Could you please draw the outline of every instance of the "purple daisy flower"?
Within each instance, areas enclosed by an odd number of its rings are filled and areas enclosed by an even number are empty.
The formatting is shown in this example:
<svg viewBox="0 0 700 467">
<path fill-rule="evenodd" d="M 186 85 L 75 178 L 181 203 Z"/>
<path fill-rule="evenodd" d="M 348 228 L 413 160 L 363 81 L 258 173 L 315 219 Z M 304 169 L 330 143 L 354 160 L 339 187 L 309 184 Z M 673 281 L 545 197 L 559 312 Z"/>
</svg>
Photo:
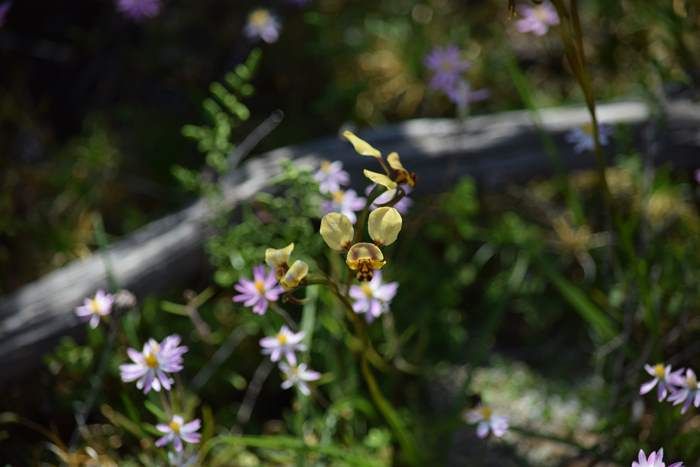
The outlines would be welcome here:
<svg viewBox="0 0 700 467">
<path fill-rule="evenodd" d="M 307 347 L 300 342 L 304 339 L 305 333 L 303 332 L 293 333 L 288 327 L 283 325 L 278 333 L 274 336 L 269 336 L 261 339 L 259 343 L 262 348 L 262 353 L 269 355 L 272 362 L 278 362 L 283 355 L 291 365 L 296 365 L 297 361 L 295 351 L 304 351 Z"/>
<path fill-rule="evenodd" d="M 639 452 L 638 457 L 638 461 L 634 461 L 630 467 L 665 467 L 666 465 L 663 459 L 663 447 L 657 452 L 651 452 L 648 457 L 645 454 L 641 449 Z M 683 467 L 683 462 L 676 462 L 668 466 L 670 467 Z"/>
<path fill-rule="evenodd" d="M 683 376 L 682 378 L 683 369 L 672 371 L 671 365 L 665 365 L 660 363 L 653 366 L 646 364 L 643 369 L 654 378 L 640 386 L 640 395 L 648 394 L 656 385 L 658 401 L 661 402 L 666 398 L 668 394 L 674 392 L 677 388 L 683 384 Z"/>
<path fill-rule="evenodd" d="M 269 302 L 275 302 L 284 291 L 282 287 L 278 285 L 275 273 L 271 268 L 267 273 L 264 265 L 258 265 L 253 268 L 253 280 L 242 278 L 239 281 L 234 287 L 240 293 L 232 298 L 234 302 L 243 302 L 244 306 L 252 308 L 254 313 L 261 315 L 265 314 L 267 310 Z"/>
<path fill-rule="evenodd" d="M 482 439 L 486 438 L 491 431 L 495 437 L 502 437 L 506 432 L 509 426 L 507 417 L 495 415 L 490 407 L 486 406 L 482 406 L 468 412 L 465 417 L 468 422 L 477 424 L 477 436 Z"/>
<path fill-rule="evenodd" d="M 696 407 L 700 407 L 700 389 L 696 375 L 692 369 L 687 369 L 685 378 L 680 383 L 678 389 L 674 389 L 668 400 L 675 405 L 684 404 L 681 413 L 685 413 L 692 404 Z"/>
<path fill-rule="evenodd" d="M 365 314 L 366 321 L 371 322 L 382 314 L 388 311 L 391 300 L 395 297 L 399 284 L 396 282 L 383 283 L 381 271 L 376 271 L 370 281 L 361 283 L 361 285 L 354 285 L 350 287 L 349 294 L 353 301 L 352 307 L 354 312 L 360 314 Z"/>
<path fill-rule="evenodd" d="M 357 194 L 354 190 L 340 191 L 332 192 L 332 199 L 324 202 L 323 205 L 323 210 L 325 214 L 332 212 L 339 212 L 345 215 L 352 223 L 356 223 L 356 216 L 355 212 L 363 210 L 366 202 L 365 198 L 357 196 Z"/>
<path fill-rule="evenodd" d="M 176 373 L 183 369 L 183 354 L 187 352 L 187 347 L 179 345 L 182 339 L 177 335 L 170 335 L 160 343 L 151 338 L 144 346 L 142 352 L 128 347 L 127 354 L 134 363 L 120 365 L 121 379 L 125 382 L 137 381 L 136 387 L 147 393 L 152 389 L 158 392 L 162 388 L 169 391 L 172 386 L 173 381 L 167 374 Z"/>
<path fill-rule="evenodd" d="M 401 188 L 405 195 L 396 203 L 392 206 L 402 214 L 406 214 L 414 202 L 407 196 L 412 190 L 412 188 L 406 184 L 401 184 Z M 370 207 L 373 210 L 391 201 L 396 196 L 396 189 L 388 189 L 378 196 Z M 374 189 L 378 185 L 372 184 L 366 188 L 365 193 L 368 196 Z"/>
<path fill-rule="evenodd" d="M 280 386 L 284 389 L 289 389 L 292 387 L 297 387 L 302 394 L 306 396 L 310 395 L 310 389 L 306 383 L 310 381 L 315 381 L 320 379 L 320 373 L 307 369 L 307 365 L 303 363 L 296 365 L 290 365 L 284 362 L 280 362 L 279 367 L 283 374 L 284 380 Z"/>
<path fill-rule="evenodd" d="M 93 298 L 86 298 L 81 306 L 78 306 L 75 310 L 75 314 L 80 318 L 89 322 L 89 326 L 93 329 L 97 327 L 102 319 L 110 314 L 115 300 L 114 296 L 102 290 L 98 290 Z"/>
<path fill-rule="evenodd" d="M 446 92 L 454 88 L 462 73 L 466 71 L 470 66 L 470 62 L 461 58 L 461 51 L 455 45 L 451 45 L 444 47 L 435 47 L 425 58 L 424 63 L 427 68 L 433 72 L 433 75 L 430 82 L 430 87 L 435 90 L 441 90 Z"/>
<path fill-rule="evenodd" d="M 252 11 L 249 15 L 244 31 L 245 35 L 252 40 L 256 40 L 260 39 L 268 43 L 273 43 L 278 40 L 281 28 L 279 20 L 266 9 L 259 8 Z"/>
<path fill-rule="evenodd" d="M 0 27 L 2 27 L 5 23 L 7 16 L 8 13 L 11 7 L 13 2 L 10 0 L 11 1 L 6 1 L 2 3 L 0 3 Z"/>
<path fill-rule="evenodd" d="M 160 13 L 162 5 L 160 0 L 116 0 L 117 10 L 126 17 L 134 21 L 141 21 L 156 17 Z"/>
<path fill-rule="evenodd" d="M 579 154 L 588 151 L 594 150 L 595 146 L 593 135 L 593 128 L 591 123 L 570 130 L 565 136 L 566 141 L 574 145 L 574 151 Z M 600 145 L 605 146 L 609 143 L 609 139 L 612 133 L 612 128 L 608 125 L 601 124 L 599 128 Z"/>
<path fill-rule="evenodd" d="M 321 193 L 331 193 L 340 191 L 342 186 L 347 186 L 350 182 L 350 177 L 348 173 L 343 170 L 343 164 L 339 161 L 329 162 L 324 160 L 321 163 L 318 171 L 314 174 L 314 178 L 319 184 L 319 189 Z"/>
<path fill-rule="evenodd" d="M 487 89 L 472 90 L 468 81 L 461 79 L 452 88 L 447 90 L 446 93 L 447 97 L 461 110 L 466 110 L 471 103 L 481 101 L 487 99 L 491 93 Z"/>
<path fill-rule="evenodd" d="M 519 5 L 518 12 L 521 17 L 516 23 L 517 30 L 522 33 L 527 33 L 531 32 L 538 36 L 542 36 L 546 34 L 551 26 L 559 25 L 559 18 L 555 7 L 549 2 L 543 2 L 542 4 L 536 5 Z"/>
<path fill-rule="evenodd" d="M 177 453 L 183 451 L 183 442 L 195 444 L 200 442 L 201 436 L 198 432 L 201 426 L 200 419 L 195 419 L 189 422 L 185 423 L 183 417 L 178 415 L 174 415 L 168 424 L 160 424 L 156 425 L 157 430 L 165 434 L 155 442 L 156 447 L 162 447 L 171 443 Z"/>
</svg>

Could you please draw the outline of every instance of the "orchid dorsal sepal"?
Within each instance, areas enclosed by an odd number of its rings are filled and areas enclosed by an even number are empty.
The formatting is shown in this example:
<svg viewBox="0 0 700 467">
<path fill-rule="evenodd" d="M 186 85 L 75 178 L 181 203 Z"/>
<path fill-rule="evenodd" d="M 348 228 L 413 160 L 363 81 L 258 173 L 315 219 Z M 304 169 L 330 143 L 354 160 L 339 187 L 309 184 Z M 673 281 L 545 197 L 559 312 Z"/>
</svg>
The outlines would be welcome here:
<svg viewBox="0 0 700 467">
<path fill-rule="evenodd" d="M 391 244 L 395 242 L 402 227 L 402 218 L 399 212 L 394 207 L 380 207 L 371 212 L 368 219 L 368 227 L 369 235 L 376 244 L 382 246 Z"/>
<path fill-rule="evenodd" d="M 279 280 L 284 275 L 288 268 L 289 259 L 294 248 L 294 243 L 291 243 L 282 249 L 267 248 L 265 252 L 265 263 L 274 270 L 277 277 Z"/>
<path fill-rule="evenodd" d="M 368 156 L 377 158 L 381 158 L 381 152 L 362 139 L 358 137 L 350 131 L 345 130 L 342 134 L 343 137 L 352 144 L 356 152 L 360 155 L 364 156 Z"/>
<path fill-rule="evenodd" d="M 326 244 L 332 249 L 338 251 L 347 251 L 352 244 L 354 233 L 354 229 L 352 223 L 349 218 L 342 213 L 332 212 L 325 215 L 321 220 L 320 233 Z"/>
</svg>

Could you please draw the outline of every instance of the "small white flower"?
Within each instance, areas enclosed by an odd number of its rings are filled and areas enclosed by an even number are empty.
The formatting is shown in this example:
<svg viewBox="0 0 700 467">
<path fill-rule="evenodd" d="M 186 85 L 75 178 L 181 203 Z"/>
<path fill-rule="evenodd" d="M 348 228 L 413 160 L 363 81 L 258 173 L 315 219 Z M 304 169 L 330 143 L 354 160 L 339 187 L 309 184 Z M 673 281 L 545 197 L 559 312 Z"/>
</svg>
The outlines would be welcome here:
<svg viewBox="0 0 700 467">
<path fill-rule="evenodd" d="M 168 424 L 160 424 L 156 425 L 157 430 L 165 434 L 155 442 L 156 447 L 162 447 L 171 443 L 177 452 L 181 452 L 183 448 L 183 441 L 187 443 L 200 443 L 201 436 L 197 431 L 201 428 L 201 423 L 199 419 L 195 419 L 191 422 L 185 423 L 183 417 L 178 415 L 174 415 Z"/>
<path fill-rule="evenodd" d="M 467 412 L 465 417 L 468 422 L 477 424 L 477 436 L 482 439 L 487 437 L 490 431 L 496 437 L 502 437 L 506 432 L 509 426 L 507 417 L 495 415 L 490 407 L 486 406 L 481 406 L 468 412 Z"/>
<path fill-rule="evenodd" d="M 307 369 L 307 365 L 303 363 L 296 365 L 290 365 L 284 362 L 280 362 L 279 367 L 283 374 L 284 380 L 281 385 L 284 390 L 296 386 L 302 394 L 308 396 L 310 393 L 310 389 L 306 383 L 309 381 L 315 381 L 319 379 L 321 375 L 315 371 Z"/>
<path fill-rule="evenodd" d="M 93 329 L 97 327 L 102 319 L 111 313 L 115 298 L 112 294 L 107 293 L 103 290 L 98 290 L 93 298 L 86 298 L 81 306 L 78 306 L 75 310 L 76 315 L 82 319 L 89 321 L 89 326 Z"/>
<path fill-rule="evenodd" d="M 260 339 L 260 345 L 262 348 L 262 353 L 269 355 L 272 362 L 278 362 L 283 355 L 291 365 L 296 365 L 297 361 L 295 351 L 305 351 L 306 346 L 300 342 L 304 339 L 305 332 L 294 333 L 288 327 L 283 325 L 278 333 L 274 336 L 270 336 Z"/>
</svg>

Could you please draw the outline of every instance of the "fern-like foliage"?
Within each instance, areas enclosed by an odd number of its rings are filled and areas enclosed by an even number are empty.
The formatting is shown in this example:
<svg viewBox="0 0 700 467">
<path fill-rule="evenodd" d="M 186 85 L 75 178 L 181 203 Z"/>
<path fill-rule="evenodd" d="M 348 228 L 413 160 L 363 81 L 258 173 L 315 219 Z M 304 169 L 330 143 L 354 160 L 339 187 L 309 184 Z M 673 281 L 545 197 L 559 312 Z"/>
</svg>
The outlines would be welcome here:
<svg viewBox="0 0 700 467">
<path fill-rule="evenodd" d="M 208 122 L 202 125 L 188 124 L 183 126 L 182 133 L 185 137 L 195 140 L 199 151 L 205 155 L 206 165 L 213 169 L 219 175 L 223 174 L 229 170 L 229 158 L 234 152 L 236 146 L 232 140 L 232 134 L 235 128 L 250 118 L 250 109 L 241 101 L 253 95 L 254 88 L 251 82 L 260 61 L 261 53 L 260 49 L 254 49 L 242 64 L 237 65 L 235 69 L 226 74 L 223 80 L 210 84 L 210 96 L 203 101 L 202 106 Z M 200 178 L 198 172 L 176 165 L 172 170 L 175 177 L 186 189 L 194 191 L 206 189 L 208 184 Z"/>
</svg>

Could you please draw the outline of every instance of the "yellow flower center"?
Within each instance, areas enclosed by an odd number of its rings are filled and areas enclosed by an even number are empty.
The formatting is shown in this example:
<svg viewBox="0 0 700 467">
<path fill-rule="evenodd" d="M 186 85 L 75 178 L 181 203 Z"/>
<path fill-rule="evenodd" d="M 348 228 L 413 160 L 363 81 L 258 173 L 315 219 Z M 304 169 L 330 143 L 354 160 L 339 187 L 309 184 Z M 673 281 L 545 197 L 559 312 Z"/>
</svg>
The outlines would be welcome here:
<svg viewBox="0 0 700 467">
<path fill-rule="evenodd" d="M 176 420 L 172 420 L 169 424 L 169 426 L 174 433 L 179 434 L 181 427 L 180 422 L 179 424 Z"/>
<path fill-rule="evenodd" d="M 697 389 L 698 387 L 698 383 L 697 378 L 694 374 L 690 374 L 686 376 L 687 384 L 688 389 Z"/>
<path fill-rule="evenodd" d="M 332 196 L 334 203 L 341 204 L 343 201 L 345 194 L 343 191 L 337 191 L 333 193 Z"/>
<path fill-rule="evenodd" d="M 264 281 L 260 280 L 256 280 L 254 284 L 255 288 L 258 292 L 261 295 L 265 293 L 265 285 Z"/>
<path fill-rule="evenodd" d="M 373 292 L 371 287 L 368 282 L 364 282 L 361 284 L 361 288 L 363 292 L 367 298 L 372 298 L 373 296 Z"/>
<path fill-rule="evenodd" d="M 653 370 L 656 377 L 662 380 L 665 376 L 665 368 L 663 364 L 660 363 L 655 365 Z"/>
<path fill-rule="evenodd" d="M 535 15 L 539 20 L 543 22 L 548 20 L 549 19 L 549 15 L 546 8 L 540 5 L 535 7 Z"/>
<path fill-rule="evenodd" d="M 250 14 L 249 18 L 249 22 L 254 26 L 259 27 L 263 27 L 269 22 L 270 16 L 269 12 L 264 9 L 257 9 Z"/>
<path fill-rule="evenodd" d="M 145 361 L 146 365 L 150 368 L 156 368 L 158 365 L 158 361 L 156 356 L 155 353 L 150 352 L 148 353 L 147 353 L 145 357 Z"/>
<path fill-rule="evenodd" d="M 100 306 L 97 300 L 93 298 L 94 299 L 90 299 L 89 306 L 89 307 L 92 312 L 92 313 L 97 314 L 100 312 Z"/>
<path fill-rule="evenodd" d="M 592 123 L 589 122 L 581 126 L 581 130 L 586 134 L 590 136 L 593 136 L 593 127 Z"/>
<path fill-rule="evenodd" d="M 286 345 L 287 343 L 288 338 L 287 338 L 286 334 L 282 333 L 278 333 L 277 338 L 279 345 Z"/>
<path fill-rule="evenodd" d="M 480 411 L 482 416 L 484 420 L 488 420 L 491 418 L 492 414 L 493 413 L 491 408 L 487 406 L 485 406 L 480 409 Z"/>
<path fill-rule="evenodd" d="M 320 166 L 320 170 L 325 173 L 329 173 L 330 172 L 331 164 L 329 161 L 325 160 L 321 162 Z"/>
</svg>

